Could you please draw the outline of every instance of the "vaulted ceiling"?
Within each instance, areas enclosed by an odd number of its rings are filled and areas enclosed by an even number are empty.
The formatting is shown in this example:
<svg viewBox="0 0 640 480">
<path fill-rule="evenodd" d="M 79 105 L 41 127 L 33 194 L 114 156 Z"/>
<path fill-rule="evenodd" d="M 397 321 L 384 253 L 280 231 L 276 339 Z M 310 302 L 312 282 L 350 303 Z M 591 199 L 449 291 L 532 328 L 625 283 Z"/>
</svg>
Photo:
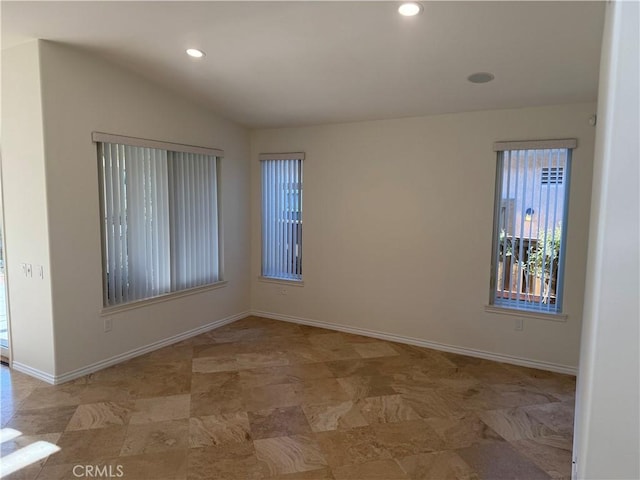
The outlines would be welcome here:
<svg viewBox="0 0 640 480">
<path fill-rule="evenodd" d="M 398 2 L 341 2 L 337 1 L 297 2 L 154 2 L 23 2 L 1 2 L 2 48 L 6 48 L 37 37 L 76 46 L 102 57 L 207 106 L 226 117 L 251 127 L 270 127 L 402 117 L 487 109 L 495 109 L 590 101 L 596 100 L 604 8 L 603 2 L 423 2 L 423 13 L 415 17 L 401 17 L 397 12 Z M 496 80 L 485 84 L 470 84 L 466 77 L 475 72 L 492 72 Z M 185 48 L 196 47 L 207 53 L 200 61 L 185 55 Z"/>
</svg>

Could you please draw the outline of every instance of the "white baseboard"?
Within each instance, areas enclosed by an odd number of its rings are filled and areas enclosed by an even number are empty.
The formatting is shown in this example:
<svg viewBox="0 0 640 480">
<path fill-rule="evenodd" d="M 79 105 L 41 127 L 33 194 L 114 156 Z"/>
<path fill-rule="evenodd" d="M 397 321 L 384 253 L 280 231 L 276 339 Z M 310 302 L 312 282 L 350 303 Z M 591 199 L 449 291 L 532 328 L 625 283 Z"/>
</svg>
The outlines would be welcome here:
<svg viewBox="0 0 640 480">
<path fill-rule="evenodd" d="M 55 384 L 55 376 L 21 363 L 12 360 L 11 364 L 11 368 L 16 371 L 20 372 L 43 381 L 49 384 Z"/>
<path fill-rule="evenodd" d="M 357 327 L 334 324 L 322 321 L 313 320 L 256 310 L 252 310 L 251 315 L 294 323 L 307 325 L 354 334 L 371 337 L 394 342 L 407 344 L 442 351 L 521 366 L 577 376 L 577 368 L 569 366 L 513 356 L 435 342 Z"/>
<path fill-rule="evenodd" d="M 23 370 L 26 367 L 30 371 L 22 370 L 16 367 L 16 362 L 13 363 L 15 369 L 31 375 L 53 384 L 60 384 L 83 376 L 114 365 L 161 348 L 187 339 L 220 327 L 249 316 L 250 312 L 246 311 L 207 324 L 162 340 L 129 351 L 84 367 L 54 377 L 34 370 L 22 365 Z M 29 373 L 33 371 L 37 373 Z"/>
</svg>

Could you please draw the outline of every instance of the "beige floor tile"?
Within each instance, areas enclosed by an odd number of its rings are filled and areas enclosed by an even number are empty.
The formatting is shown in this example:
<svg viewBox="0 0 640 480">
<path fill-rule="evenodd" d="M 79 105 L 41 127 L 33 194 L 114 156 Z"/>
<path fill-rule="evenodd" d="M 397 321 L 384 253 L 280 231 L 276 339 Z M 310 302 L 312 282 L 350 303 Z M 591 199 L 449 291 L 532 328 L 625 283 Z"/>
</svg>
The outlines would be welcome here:
<svg viewBox="0 0 640 480">
<path fill-rule="evenodd" d="M 254 445 L 250 442 L 236 444 L 228 444 L 220 446 L 200 448 L 193 448 L 188 451 L 187 467 L 189 480 L 212 480 L 216 479 L 233 480 L 257 480 L 265 478 L 270 474 L 267 464 L 256 458 Z"/>
<path fill-rule="evenodd" d="M 45 465 L 47 466 L 71 463 L 79 463 L 86 464 L 94 462 L 98 463 L 106 459 L 117 457 L 120 453 L 125 437 L 127 427 L 121 426 L 115 426 L 92 430 L 69 431 L 62 434 L 57 443 L 61 450 L 50 456 Z"/>
<path fill-rule="evenodd" d="M 257 458 L 266 464 L 271 475 L 284 474 L 320 469 L 327 466 L 327 462 L 318 444 L 312 436 L 302 435 L 294 435 L 296 436 L 279 437 L 255 440 L 254 443 Z"/>
<path fill-rule="evenodd" d="M 494 442 L 490 443 L 477 444 L 467 448 L 461 449 L 455 451 L 471 468 L 479 474 L 480 478 L 486 479 L 523 480 L 547 480 L 551 478 L 548 474 L 538 467 L 528 459 L 519 453 L 507 442 Z"/>
<path fill-rule="evenodd" d="M 528 458 L 539 467 L 547 472 L 553 479 L 565 479 L 571 477 L 572 461 L 572 437 L 564 435 L 555 435 L 553 436 L 538 437 L 533 439 L 524 439 L 511 442 L 515 449 Z"/>
<path fill-rule="evenodd" d="M 52 407 L 40 409 L 22 409 L 16 412 L 8 422 L 6 426 L 17 430 L 27 435 L 47 433 L 63 432 L 76 411 L 77 406 L 72 406 Z"/>
<path fill-rule="evenodd" d="M 136 402 L 129 421 L 132 425 L 157 422 L 168 420 L 180 419 L 189 417 L 191 396 L 187 394 L 182 395 L 177 395 L 162 397 L 148 398 L 137 400 Z"/>
<path fill-rule="evenodd" d="M 260 387 L 256 387 L 245 390 L 243 394 L 247 411 L 255 411 L 266 410 L 279 407 L 283 407 L 299 405 L 301 401 L 300 395 L 303 387 L 299 384 L 280 384 L 278 385 L 271 385 Z"/>
<path fill-rule="evenodd" d="M 392 456 L 390 452 L 380 444 L 374 430 L 370 427 L 362 427 L 341 431 L 337 430 L 321 432 L 315 435 L 328 463 L 332 468 L 347 465 L 359 464 L 382 459 L 390 459 Z"/>
<path fill-rule="evenodd" d="M 425 453 L 443 450 L 445 446 L 444 443 L 425 421 L 420 420 L 400 422 L 376 424 L 371 427 L 375 430 L 377 442 L 385 449 L 391 453 L 394 458 L 399 458 L 421 453 Z"/>
<path fill-rule="evenodd" d="M 421 418 L 400 395 L 387 395 L 389 396 L 370 397 L 362 399 L 357 404 L 363 415 L 370 424 L 379 423 L 387 423 L 416 420 Z"/>
<path fill-rule="evenodd" d="M 240 391 L 240 372 L 232 371 L 227 372 L 201 373 L 193 373 L 191 380 L 191 394 L 205 393 L 207 394 L 220 392 L 222 390 L 230 390 L 236 393 Z"/>
<path fill-rule="evenodd" d="M 133 406 L 133 402 L 123 403 L 101 402 L 99 403 L 79 405 L 67 426 L 66 431 L 94 429 L 107 427 L 109 426 L 126 425 L 129 420 Z"/>
<path fill-rule="evenodd" d="M 391 386 L 393 379 L 389 376 L 365 376 L 355 375 L 353 376 L 338 378 L 337 380 L 351 400 L 357 400 L 368 397 L 389 395 L 393 395 L 399 393 Z"/>
<path fill-rule="evenodd" d="M 269 480 L 336 480 L 330 468 L 328 467 L 318 469 L 310 470 L 302 472 L 297 472 L 277 475 L 269 477 Z"/>
<path fill-rule="evenodd" d="M 14 479 L 71 479 L 75 464 L 122 465 L 132 480 L 237 479 L 323 480 L 338 478 L 471 478 L 564 478 L 570 467 L 575 381 L 573 377 L 343 333 L 255 317 L 247 318 L 56 387 L 0 367 L 1 399 L 0 422 L 25 431 L 21 442 L 40 436 L 56 438 L 63 450 L 9 478 Z"/>
<path fill-rule="evenodd" d="M 333 430 L 345 430 L 369 425 L 357 406 L 351 401 L 344 402 L 302 405 L 303 410 L 313 431 L 318 432 Z"/>
<path fill-rule="evenodd" d="M 239 443 L 251 441 L 249 419 L 247 413 L 243 412 L 235 412 L 233 413 L 223 414 L 200 417 L 193 417 L 189 419 L 189 444 L 190 448 L 199 447 L 215 446 L 229 443 Z"/>
<path fill-rule="evenodd" d="M 545 425 L 560 433 L 568 434 L 573 432 L 574 412 L 574 407 L 573 402 L 564 402 L 560 403 L 551 403 L 532 405 L 522 408 L 530 415 Z"/>
<path fill-rule="evenodd" d="M 452 451 L 443 451 L 441 452 L 427 453 L 405 457 L 398 460 L 398 462 L 409 478 L 416 480 L 420 479 L 449 480 L 480 480 L 478 474 L 458 455 Z"/>
<path fill-rule="evenodd" d="M 477 443 L 489 441 L 501 441 L 505 440 L 501 436 L 485 423 L 474 413 L 468 413 L 463 416 L 458 418 L 431 418 L 424 420 L 439 436 L 445 443 L 447 449 L 454 449 L 467 447 Z"/>
<path fill-rule="evenodd" d="M 331 372 L 324 363 L 311 363 L 307 364 L 300 364 L 242 370 L 238 372 L 239 378 L 238 384 L 243 388 L 248 388 L 289 383 L 299 383 L 317 379 L 334 377 Z"/>
<path fill-rule="evenodd" d="M 399 355 L 398 351 L 390 344 L 385 342 L 371 342 L 367 343 L 356 343 L 352 345 L 356 351 L 361 357 L 366 358 L 382 357 L 395 356 Z"/>
<path fill-rule="evenodd" d="M 129 425 L 120 453 L 120 455 L 135 455 L 160 452 L 162 451 L 188 448 L 189 442 L 189 422 L 186 418 L 181 420 L 176 420 L 135 425 Z"/>
<path fill-rule="evenodd" d="M 533 438 L 548 435 L 553 435 L 558 433 L 537 420 L 523 409 L 508 409 L 506 410 L 495 410 L 480 412 L 477 413 L 480 419 L 506 440 L 518 440 L 526 438 Z"/>
<path fill-rule="evenodd" d="M 300 434 L 307 434 L 311 433 L 311 429 L 302 409 L 297 405 L 292 407 L 284 407 L 254 412 L 248 412 L 248 417 L 250 425 L 251 435 L 254 440 L 258 439 L 288 436 Z"/>
<path fill-rule="evenodd" d="M 358 465 L 349 465 L 340 467 L 333 469 L 334 476 L 336 480 L 360 480 L 364 479 L 371 480 L 406 480 L 410 478 L 407 475 L 394 460 L 378 460 Z"/>
</svg>

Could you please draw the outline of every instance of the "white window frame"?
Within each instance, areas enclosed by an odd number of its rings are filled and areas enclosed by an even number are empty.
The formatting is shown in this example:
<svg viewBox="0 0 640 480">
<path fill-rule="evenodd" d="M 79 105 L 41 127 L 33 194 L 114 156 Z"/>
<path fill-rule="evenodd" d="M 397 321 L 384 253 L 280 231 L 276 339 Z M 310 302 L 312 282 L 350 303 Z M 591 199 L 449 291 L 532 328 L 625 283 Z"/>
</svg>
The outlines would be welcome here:
<svg viewBox="0 0 640 480">
<path fill-rule="evenodd" d="M 92 140 L 96 145 L 98 152 L 98 165 L 100 198 L 99 202 L 100 214 L 103 274 L 103 314 L 109 314 L 118 311 L 142 306 L 204 291 L 219 288 L 225 285 L 224 274 L 223 237 L 221 199 L 221 162 L 224 155 L 224 151 L 212 148 L 153 140 L 99 132 L 92 132 Z M 108 255 L 106 243 L 104 192 L 105 187 L 101 164 L 102 160 L 100 155 L 101 147 L 109 144 L 122 145 L 128 147 L 137 147 L 148 148 L 174 155 L 177 159 L 184 158 L 184 154 L 193 154 L 203 156 L 214 157 L 215 190 L 211 194 L 215 199 L 215 219 L 212 225 L 215 230 L 217 251 L 212 252 L 212 256 L 217 257 L 217 265 L 216 280 L 189 287 L 176 286 L 172 285 L 167 293 L 155 294 L 131 300 L 115 303 L 109 299 L 108 290 L 107 268 Z M 169 229 L 170 238 L 174 235 L 175 229 Z M 170 256 L 174 255 L 173 246 L 170 245 Z M 167 264 L 174 264 L 171 256 Z"/>
<path fill-rule="evenodd" d="M 566 239 L 572 158 L 572 152 L 577 146 L 577 139 L 559 139 L 557 140 L 547 140 L 496 142 L 493 150 L 497 153 L 496 169 L 493 234 L 491 256 L 490 294 L 489 303 L 485 308 L 488 312 L 563 321 L 568 317 L 563 311 L 564 297 L 564 285 L 567 238 Z M 499 257 L 500 223 L 501 208 L 504 202 L 502 197 L 503 165 L 504 152 L 553 150 L 556 149 L 566 150 L 566 164 L 563 171 L 563 184 L 564 191 L 560 249 L 559 249 L 556 286 L 556 296 L 554 305 L 546 304 L 545 308 L 521 300 L 519 294 L 515 300 L 496 300 L 497 286 L 497 277 Z"/>
<path fill-rule="evenodd" d="M 259 155 L 261 166 L 261 271 L 260 279 L 264 281 L 290 284 L 299 286 L 303 285 L 302 261 L 303 257 L 303 173 L 305 157 L 305 152 L 294 152 L 292 153 L 264 153 Z M 297 203 L 293 205 L 277 197 L 287 198 L 276 186 L 271 184 L 272 181 L 298 184 Z M 296 219 L 290 218 L 291 228 L 287 228 L 284 235 L 277 225 L 277 217 L 279 209 L 293 213 L 294 207 L 298 215 Z M 278 174 L 266 168 L 267 163 L 280 162 L 291 165 L 291 161 L 297 161 L 300 165 Z"/>
</svg>

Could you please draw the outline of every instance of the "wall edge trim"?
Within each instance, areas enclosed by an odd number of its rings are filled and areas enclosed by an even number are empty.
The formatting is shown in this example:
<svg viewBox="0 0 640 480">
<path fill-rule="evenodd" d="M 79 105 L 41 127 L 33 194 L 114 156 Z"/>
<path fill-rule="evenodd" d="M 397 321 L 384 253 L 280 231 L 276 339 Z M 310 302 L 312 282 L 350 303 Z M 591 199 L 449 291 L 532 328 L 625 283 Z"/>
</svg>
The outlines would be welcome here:
<svg viewBox="0 0 640 480">
<path fill-rule="evenodd" d="M 422 347 L 452 353 L 490 360 L 509 364 L 576 376 L 579 368 L 571 366 L 502 354 L 436 342 L 384 332 L 357 327 L 342 325 L 321 321 L 257 310 L 251 310 L 251 315 L 294 323 L 306 325 L 354 334 Z"/>
<path fill-rule="evenodd" d="M 51 381 L 25 371 L 21 372 L 36 376 L 52 384 L 60 384 L 109 367 L 139 356 L 187 339 L 245 318 L 251 314 L 248 310 L 243 312 L 220 319 L 181 333 L 123 353 L 69 372 L 60 375 L 50 376 Z"/>
</svg>

